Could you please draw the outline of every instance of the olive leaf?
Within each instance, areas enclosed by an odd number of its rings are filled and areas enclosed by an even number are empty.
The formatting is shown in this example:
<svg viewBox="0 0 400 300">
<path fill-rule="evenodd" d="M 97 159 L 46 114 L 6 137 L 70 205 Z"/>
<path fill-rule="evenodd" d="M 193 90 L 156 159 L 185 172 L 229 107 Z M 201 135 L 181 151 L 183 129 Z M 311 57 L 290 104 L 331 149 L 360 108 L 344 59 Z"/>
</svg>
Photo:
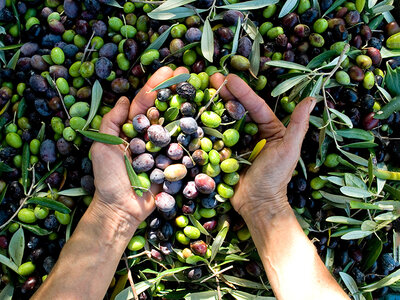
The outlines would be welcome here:
<svg viewBox="0 0 400 300">
<path fill-rule="evenodd" d="M 386 101 L 390 102 L 392 99 L 392 97 L 389 92 L 385 89 L 378 85 L 376 85 L 377 88 L 382 95 L 386 100 Z"/>
<path fill-rule="evenodd" d="M 211 249 L 211 256 L 209 261 L 212 262 L 217 254 L 220 248 L 224 241 L 229 229 L 229 225 L 225 225 L 227 226 L 223 226 L 223 227 L 218 233 L 212 244 Z"/>
<path fill-rule="evenodd" d="M 10 241 L 9 247 L 8 249 L 10 257 L 18 267 L 21 265 L 24 252 L 25 245 L 25 241 L 24 232 L 22 228 L 19 228 L 13 235 Z"/>
<path fill-rule="evenodd" d="M 330 112 L 337 116 L 337 117 L 345 123 L 345 125 L 349 127 L 350 128 L 354 127 L 353 126 L 351 119 L 346 115 L 340 112 L 335 109 L 331 108 L 329 108 Z"/>
<path fill-rule="evenodd" d="M 124 154 L 124 158 L 125 164 L 130 182 L 133 188 L 134 187 L 142 187 L 140 180 L 133 168 L 131 163 L 128 158 L 126 154 Z M 135 193 L 139 196 L 143 196 L 143 191 L 138 188 L 134 188 Z"/>
<path fill-rule="evenodd" d="M 92 121 L 95 116 L 100 105 L 103 92 L 103 90 L 98 80 L 96 80 L 94 84 L 93 84 L 91 96 L 90 110 L 89 115 L 85 124 L 82 130 L 86 130 Z"/>
<path fill-rule="evenodd" d="M 333 11 L 338 7 L 342 5 L 346 0 L 336 0 L 325 12 L 322 16 L 323 17 L 324 17 L 329 14 Z"/>
<path fill-rule="evenodd" d="M 162 11 L 166 11 L 182 6 L 193 2 L 196 0 L 168 0 L 159 6 L 155 9 L 153 11 L 157 12 Z"/>
<path fill-rule="evenodd" d="M 12 260 L 1 254 L 0 255 L 0 263 L 6 266 L 15 272 L 18 273 L 18 267 Z"/>
<path fill-rule="evenodd" d="M 28 187 L 28 175 L 30 163 L 30 151 L 28 143 L 25 143 L 23 147 L 22 159 L 21 172 L 21 181 L 24 191 L 25 195 L 26 194 Z"/>
<path fill-rule="evenodd" d="M 198 292 L 194 293 L 190 293 L 186 294 L 183 298 L 186 300 L 193 300 L 208 299 L 212 300 L 213 299 L 218 299 L 218 295 L 222 296 L 226 294 L 226 292 L 224 291 L 219 291 L 221 292 L 209 290 L 207 291 Z M 188 260 L 190 258 L 189 256 Z"/>
<path fill-rule="evenodd" d="M 339 151 L 352 161 L 362 166 L 367 167 L 368 167 L 368 160 L 365 159 L 359 156 L 341 149 L 340 147 L 339 150 Z"/>
<path fill-rule="evenodd" d="M 369 203 L 355 201 L 351 201 L 350 203 L 350 207 L 353 209 L 361 209 L 376 210 L 380 210 L 381 208 L 377 205 L 376 205 Z"/>
<path fill-rule="evenodd" d="M 73 221 L 73 219 L 75 215 L 77 208 L 75 208 L 71 215 L 71 218 L 69 223 L 68 224 L 66 228 L 66 234 L 65 241 L 67 242 L 69 239 L 71 234 L 71 230 Z"/>
<path fill-rule="evenodd" d="M 194 15 L 195 12 L 194 9 L 186 7 L 177 7 L 172 9 L 163 11 L 156 11 L 154 10 L 148 13 L 148 15 L 151 19 L 162 20 L 168 20 L 184 18 Z M 207 9 L 196 9 L 197 13 L 201 13 L 207 11 Z"/>
<path fill-rule="evenodd" d="M 238 46 L 240 33 L 241 25 L 241 18 L 238 18 L 236 30 L 232 44 L 232 46 L 231 55 L 235 54 L 237 50 Z M 223 66 L 223 63 L 220 62 L 221 66 Z"/>
<path fill-rule="evenodd" d="M 192 215 L 188 215 L 189 220 L 190 220 L 193 225 L 194 226 L 203 234 L 209 236 L 210 236 L 209 232 L 205 229 L 199 221 Z"/>
<path fill-rule="evenodd" d="M 220 8 L 232 10 L 254 10 L 262 8 L 271 5 L 276 4 L 280 1 L 278 0 L 253 0 L 249 1 L 245 1 L 245 2 L 230 4 L 217 7 Z"/>
<path fill-rule="evenodd" d="M 201 50 L 204 57 L 206 59 L 210 62 L 213 62 L 214 48 L 214 38 L 212 29 L 210 23 L 209 18 L 207 18 L 204 23 L 202 36 L 201 39 Z"/>
<path fill-rule="evenodd" d="M 356 198 L 360 198 L 362 199 L 371 197 L 373 194 L 370 192 L 361 188 L 346 186 L 340 188 L 340 191 L 347 196 Z"/>
<path fill-rule="evenodd" d="M 336 133 L 341 136 L 345 138 L 353 139 L 357 139 L 367 141 L 372 141 L 374 140 L 374 136 L 372 132 L 363 130 L 358 128 L 352 128 L 350 129 L 346 129 L 336 130 Z"/>
<path fill-rule="evenodd" d="M 168 124 L 164 127 L 170 134 L 171 135 L 175 134 L 178 129 L 179 129 L 180 125 L 180 120 L 175 120 L 177 121 L 174 121 Z"/>
<path fill-rule="evenodd" d="M 223 138 L 223 134 L 217 130 L 212 128 L 206 127 L 202 127 L 203 130 L 205 134 L 216 137 L 217 138 L 221 139 Z"/>
<path fill-rule="evenodd" d="M 119 8 L 124 8 L 115 0 L 108 0 L 104 2 L 106 3 L 104 4 L 111 6 Z"/>
<path fill-rule="evenodd" d="M 50 234 L 52 232 L 47 230 L 43 228 L 42 228 L 37 225 L 32 225 L 23 223 L 16 221 L 14 221 L 24 228 L 33 233 L 39 236 L 45 236 Z"/>
<path fill-rule="evenodd" d="M 368 190 L 368 188 L 364 181 L 359 177 L 351 173 L 345 173 L 344 175 L 344 179 L 346 186 L 354 187 L 364 189 L 364 190 Z"/>
<path fill-rule="evenodd" d="M 26 98 L 22 98 L 20 102 L 19 100 L 17 112 L 17 118 L 21 118 L 23 116 L 25 112 L 27 107 L 25 99 Z"/>
<path fill-rule="evenodd" d="M 180 74 L 171 78 L 168 79 L 158 85 L 148 92 L 148 93 L 161 89 L 166 88 L 179 83 L 186 81 L 190 78 L 190 74 L 184 73 L 185 74 Z"/>
<path fill-rule="evenodd" d="M 308 78 L 308 75 L 299 74 L 298 76 L 294 77 L 284 81 L 279 84 L 272 90 L 271 95 L 272 97 L 276 97 L 284 93 L 289 90 L 295 86 L 299 84 L 304 80 Z"/>
<path fill-rule="evenodd" d="M 173 27 L 180 23 L 176 23 L 172 25 L 165 31 L 153 42 L 142 52 L 145 52 L 151 49 L 155 49 L 157 50 L 161 48 L 161 47 L 168 38 L 171 31 Z"/>
<path fill-rule="evenodd" d="M 194 42 L 189 44 L 188 44 L 172 53 L 166 56 L 161 62 L 162 63 L 163 63 L 169 59 L 177 54 L 184 52 L 187 50 L 188 50 L 199 45 L 201 43 L 199 42 Z"/>
<path fill-rule="evenodd" d="M 16 6 L 14 1 L 11 1 L 11 4 L 15 19 L 16 19 L 17 25 L 18 30 L 17 35 L 20 36 L 21 30 L 21 24 L 19 14 Z"/>
<path fill-rule="evenodd" d="M 390 93 L 395 96 L 400 96 L 400 67 L 393 69 L 390 67 L 389 63 L 386 64 L 387 67 L 387 71 L 385 77 L 385 84 Z"/>
<path fill-rule="evenodd" d="M 374 6 L 371 10 L 372 14 L 379 14 L 391 11 L 395 7 L 392 5 L 381 5 L 377 4 L 379 5 Z M 380 4 L 383 3 L 385 2 L 381 2 Z"/>
<path fill-rule="evenodd" d="M 0 299 L 5 300 L 12 300 L 14 289 L 13 285 L 10 283 L 6 285 L 0 293 Z"/>
<path fill-rule="evenodd" d="M 0 162 L 0 172 L 10 172 L 14 170 L 13 168 L 9 166 L 5 163 L 1 161 Z"/>
<path fill-rule="evenodd" d="M 327 222 L 338 223 L 338 224 L 355 225 L 361 225 L 362 223 L 363 222 L 349 217 L 341 216 L 331 216 L 326 219 Z"/>
<path fill-rule="evenodd" d="M 164 115 L 165 121 L 170 122 L 168 121 L 172 121 L 176 119 L 179 113 L 179 109 L 176 107 L 171 107 L 169 108 L 168 108 Z"/>
<path fill-rule="evenodd" d="M 324 52 L 323 52 L 317 56 L 312 59 L 307 65 L 307 68 L 312 69 L 322 66 L 322 64 L 331 58 L 337 55 L 337 52 L 334 50 L 329 50 Z"/>
<path fill-rule="evenodd" d="M 309 94 L 310 97 L 314 97 L 318 95 L 320 93 L 323 83 L 324 78 L 323 76 L 319 76 L 318 79 L 313 86 Z"/>
<path fill-rule="evenodd" d="M 369 22 L 368 25 L 369 26 L 371 30 L 376 30 L 383 20 L 384 19 L 384 15 L 378 15 Z M 386 47 L 382 47 L 380 51 L 381 51 L 382 58 L 393 57 L 391 56 L 384 56 L 383 49 Z M 396 56 L 398 55 L 393 55 Z"/>
<path fill-rule="evenodd" d="M 17 50 L 13 56 L 12 57 L 7 64 L 7 68 L 10 69 L 15 70 L 15 68 L 17 64 L 20 54 L 20 50 Z"/>
<path fill-rule="evenodd" d="M 383 46 L 380 51 L 381 55 L 383 59 L 387 58 L 400 56 L 400 50 L 396 49 L 392 50 L 390 50 Z M 382 17 L 383 19 L 383 16 Z"/>
<path fill-rule="evenodd" d="M 373 142 L 354 142 L 356 143 L 351 143 L 343 145 L 342 146 L 342 147 L 351 148 L 361 149 L 364 148 L 373 148 L 378 146 L 379 145 Z"/>
<path fill-rule="evenodd" d="M 371 231 L 355 230 L 350 232 L 349 232 L 345 234 L 341 237 L 341 239 L 346 240 L 360 239 L 368 236 L 372 234 L 373 232 Z"/>
<path fill-rule="evenodd" d="M 258 31 L 255 39 L 252 46 L 252 50 L 250 54 L 250 71 L 252 75 L 256 77 L 258 74 L 260 66 L 260 38 L 262 39 L 261 35 Z"/>
<path fill-rule="evenodd" d="M 392 273 L 380 280 L 374 283 L 362 287 L 360 288 L 364 291 L 362 292 L 371 292 L 380 288 L 382 288 L 386 286 L 389 286 L 394 283 L 400 280 L 400 270 L 398 270 Z"/>
<path fill-rule="evenodd" d="M 3 189 L 0 194 L 0 204 L 1 204 L 4 198 L 8 188 L 8 185 L 6 185 Z"/>
<path fill-rule="evenodd" d="M 284 5 L 283 5 L 279 14 L 278 17 L 281 18 L 292 12 L 294 10 L 295 10 L 298 5 L 299 1 L 300 0 L 287 0 Z"/>
<path fill-rule="evenodd" d="M 274 61 L 270 61 L 265 63 L 265 64 L 270 66 L 288 69 L 295 70 L 303 71 L 307 72 L 311 72 L 313 71 L 309 68 L 299 64 L 292 62 L 280 60 L 276 60 Z M 304 74 L 300 74 L 298 75 L 302 75 Z"/>
<path fill-rule="evenodd" d="M 0 60 L 2 61 L 5 66 L 7 62 L 6 61 L 5 54 L 3 50 L 0 50 Z M 4 44 L 1 40 L 0 43 L 0 49 L 4 46 Z M 4 29 L 3 26 L 2 28 Z"/>
<path fill-rule="evenodd" d="M 43 122 L 41 122 L 42 124 L 40 129 L 37 135 L 37 139 L 41 142 L 44 140 L 45 132 L 46 124 Z"/>
<path fill-rule="evenodd" d="M 2 46 L 0 47 L 0 51 L 3 51 L 16 49 L 21 47 L 25 44 L 23 43 L 19 43 L 21 44 L 16 44 L 12 45 Z"/>
<path fill-rule="evenodd" d="M 86 137 L 93 140 L 97 142 L 100 142 L 106 144 L 116 145 L 123 144 L 125 141 L 121 138 L 120 137 L 108 134 L 101 133 L 99 132 L 92 131 L 76 130 L 80 133 Z"/>
<path fill-rule="evenodd" d="M 305 178 L 306 180 L 308 176 L 307 175 L 307 171 L 306 166 L 302 158 L 300 157 L 299 156 L 299 161 L 298 161 L 301 167 L 303 174 Z"/>
<path fill-rule="evenodd" d="M 71 188 L 69 189 L 57 192 L 57 195 L 62 196 L 76 197 L 88 195 L 88 193 L 82 188 Z"/>
<path fill-rule="evenodd" d="M 383 190 L 387 192 L 393 197 L 397 200 L 400 200 L 400 190 L 397 189 L 388 184 L 385 184 L 383 188 Z"/>
<path fill-rule="evenodd" d="M 375 112 L 374 118 L 379 120 L 386 119 L 393 113 L 399 111 L 400 111 L 400 93 L 399 96 L 397 96 L 391 100 L 391 101 L 381 108 L 381 110 L 376 113 Z M 400 76 L 398 79 L 400 80 Z"/>
<path fill-rule="evenodd" d="M 224 278 L 231 283 L 235 285 L 236 285 L 252 289 L 263 290 L 265 290 L 269 288 L 269 287 L 260 283 L 256 282 L 250 280 L 237 277 L 229 275 L 224 275 Z"/>
<path fill-rule="evenodd" d="M 332 202 L 340 204 L 350 203 L 352 201 L 361 201 L 357 199 L 345 196 L 333 194 L 324 191 L 320 191 L 321 195 L 326 199 Z"/>
<path fill-rule="evenodd" d="M 250 37 L 250 38 L 254 40 L 258 40 L 259 44 L 263 44 L 264 42 L 264 41 L 257 27 L 250 19 L 246 19 L 242 26 L 245 31 Z"/>
<path fill-rule="evenodd" d="M 375 262 L 377 260 L 381 253 L 383 248 L 383 244 L 381 240 L 376 237 L 372 237 L 371 239 L 367 241 L 367 245 L 364 247 L 366 255 L 363 256 L 362 263 L 361 263 L 364 270 L 365 271 L 369 269 Z"/>
<path fill-rule="evenodd" d="M 40 205 L 44 207 L 46 207 L 52 210 L 54 210 L 64 214 L 67 214 L 71 212 L 71 210 L 66 206 L 62 203 L 52 199 L 44 197 L 34 197 L 29 199 L 25 202 L 28 204 L 35 204 Z"/>
<path fill-rule="evenodd" d="M 339 274 L 347 288 L 355 300 L 361 300 L 360 296 L 358 295 L 359 291 L 358 287 L 355 281 L 351 276 L 346 273 L 342 272 L 339 272 Z"/>
</svg>

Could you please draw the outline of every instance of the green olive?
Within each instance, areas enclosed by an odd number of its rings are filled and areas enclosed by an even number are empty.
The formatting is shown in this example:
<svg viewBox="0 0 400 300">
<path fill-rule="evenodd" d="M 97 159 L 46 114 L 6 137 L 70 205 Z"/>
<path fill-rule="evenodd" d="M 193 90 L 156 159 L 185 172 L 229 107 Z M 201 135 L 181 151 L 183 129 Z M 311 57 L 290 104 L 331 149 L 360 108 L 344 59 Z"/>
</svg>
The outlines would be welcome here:
<svg viewBox="0 0 400 300">
<path fill-rule="evenodd" d="M 154 60 L 159 59 L 159 54 L 158 50 L 154 49 L 150 49 L 146 51 L 145 51 L 140 58 L 140 62 L 144 65 L 150 65 Z"/>
<path fill-rule="evenodd" d="M 60 224 L 64 225 L 68 225 L 71 219 L 70 214 L 64 214 L 57 211 L 55 211 L 55 213 L 54 213 L 56 218 L 59 222 Z"/>
<path fill-rule="evenodd" d="M 185 215 L 181 215 L 181 216 L 176 217 L 175 222 L 175 224 L 179 227 L 183 228 L 187 226 L 189 222 L 189 220 Z"/>
<path fill-rule="evenodd" d="M 56 47 L 51 50 L 51 54 L 50 54 L 52 61 L 56 64 L 60 65 L 64 63 L 65 59 L 65 55 L 62 49 L 58 47 Z"/>
<path fill-rule="evenodd" d="M 86 102 L 77 102 L 71 106 L 69 110 L 71 117 L 84 117 L 88 114 L 90 109 L 90 105 Z"/>
<path fill-rule="evenodd" d="M 233 158 L 229 158 L 222 161 L 220 166 L 222 171 L 225 173 L 231 173 L 236 172 L 239 168 L 239 164 L 237 160 Z"/>
<path fill-rule="evenodd" d="M 189 225 L 183 229 L 184 234 L 189 238 L 192 239 L 197 239 L 199 238 L 201 234 L 199 230 L 196 227 Z"/>
<path fill-rule="evenodd" d="M 139 235 L 132 237 L 127 246 L 129 250 L 133 251 L 137 251 L 143 249 L 146 243 L 146 241 L 144 237 Z"/>
<path fill-rule="evenodd" d="M 17 133 L 11 132 L 6 135 L 6 141 L 8 145 L 14 148 L 21 148 L 22 146 L 22 140 L 20 136 Z"/>
<path fill-rule="evenodd" d="M 184 245 L 188 245 L 190 242 L 190 238 L 185 235 L 182 231 L 176 231 L 175 236 L 176 240 L 180 243 Z"/>
<path fill-rule="evenodd" d="M 61 94 L 65 95 L 69 93 L 69 85 L 66 79 L 61 77 L 56 80 L 56 85 L 59 90 Z"/>
<path fill-rule="evenodd" d="M 35 271 L 35 265 L 30 261 L 29 261 L 22 264 L 18 267 L 18 274 L 22 276 L 27 276 L 31 274 Z"/>
<path fill-rule="evenodd" d="M 36 222 L 36 220 L 37 220 L 33 209 L 26 208 L 22 208 L 18 213 L 18 218 L 21 222 L 28 223 L 28 224 Z"/>
<path fill-rule="evenodd" d="M 221 117 L 217 114 L 214 112 L 210 111 L 206 111 L 201 114 L 201 120 L 204 125 L 211 128 L 217 128 L 221 123 Z"/>
<path fill-rule="evenodd" d="M 232 187 L 224 183 L 219 183 L 217 186 L 217 190 L 218 194 L 224 198 L 230 199 L 228 198 L 230 198 L 234 195 L 234 191 Z"/>
</svg>

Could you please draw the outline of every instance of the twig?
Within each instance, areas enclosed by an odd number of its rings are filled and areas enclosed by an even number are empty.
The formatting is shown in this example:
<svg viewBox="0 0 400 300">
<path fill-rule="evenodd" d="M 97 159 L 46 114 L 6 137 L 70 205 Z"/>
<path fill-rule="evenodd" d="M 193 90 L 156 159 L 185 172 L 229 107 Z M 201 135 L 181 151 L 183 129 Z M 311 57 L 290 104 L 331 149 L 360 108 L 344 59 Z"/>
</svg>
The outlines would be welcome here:
<svg viewBox="0 0 400 300">
<path fill-rule="evenodd" d="M 125 264 L 128 274 L 128 279 L 134 295 L 135 300 L 137 300 L 139 299 L 136 291 L 132 277 L 132 274 L 128 264 L 127 258 L 125 253 L 122 255 L 124 256 L 124 260 Z"/>
<path fill-rule="evenodd" d="M 205 106 L 200 109 L 198 114 L 195 119 L 197 120 L 201 115 L 203 112 L 207 110 L 207 109 L 211 104 L 215 98 L 219 95 L 220 90 L 227 84 L 227 80 L 225 79 L 223 83 L 220 86 L 215 93 L 208 102 Z"/>
<path fill-rule="evenodd" d="M 223 273 L 224 272 L 233 268 L 233 265 L 232 265 L 228 267 L 217 272 L 216 272 L 212 275 L 202 280 L 200 283 L 203 283 L 212 278 L 218 275 Z"/>
<path fill-rule="evenodd" d="M 151 254 L 151 252 L 146 250 L 142 252 L 137 254 L 126 257 L 128 259 L 132 259 L 145 255 Z M 124 258 L 121 258 L 122 261 Z"/>
<path fill-rule="evenodd" d="M 81 61 L 82 64 L 85 60 L 85 57 L 89 48 L 90 43 L 93 37 L 94 37 L 95 32 L 94 30 L 90 38 L 87 43 L 85 48 L 84 51 Z"/>
<path fill-rule="evenodd" d="M 62 95 L 55 82 L 54 79 L 51 79 L 52 83 L 53 81 L 54 87 L 56 90 L 58 94 L 64 109 L 69 120 L 70 118 L 71 120 L 71 116 L 70 116 L 68 111 L 65 105 L 63 96 Z"/>
<path fill-rule="evenodd" d="M 198 12 L 196 8 L 194 6 L 190 5 L 185 5 L 183 6 L 191 9 L 192 9 L 197 16 L 199 17 L 203 24 L 205 22 L 204 20 Z"/>
</svg>

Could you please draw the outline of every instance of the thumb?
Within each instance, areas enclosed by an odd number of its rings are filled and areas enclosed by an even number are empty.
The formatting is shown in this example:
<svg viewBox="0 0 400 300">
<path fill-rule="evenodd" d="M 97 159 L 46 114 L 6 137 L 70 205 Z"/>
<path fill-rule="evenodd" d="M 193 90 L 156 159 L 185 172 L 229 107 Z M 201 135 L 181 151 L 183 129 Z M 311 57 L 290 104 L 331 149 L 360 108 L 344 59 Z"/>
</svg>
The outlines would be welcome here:
<svg viewBox="0 0 400 300">
<path fill-rule="evenodd" d="M 126 121 L 128 117 L 129 110 L 130 104 L 128 97 L 121 97 L 117 102 L 113 109 L 104 116 L 101 123 L 100 130 L 101 133 L 109 134 L 119 136 L 121 127 Z"/>
<path fill-rule="evenodd" d="M 308 128 L 309 124 L 309 117 L 311 112 L 315 106 L 316 102 L 316 99 L 312 97 L 307 97 L 300 102 L 296 107 L 294 111 L 291 116 L 290 122 L 287 128 L 283 139 L 286 144 L 290 146 L 290 148 L 300 153 L 301 146 Z"/>
</svg>

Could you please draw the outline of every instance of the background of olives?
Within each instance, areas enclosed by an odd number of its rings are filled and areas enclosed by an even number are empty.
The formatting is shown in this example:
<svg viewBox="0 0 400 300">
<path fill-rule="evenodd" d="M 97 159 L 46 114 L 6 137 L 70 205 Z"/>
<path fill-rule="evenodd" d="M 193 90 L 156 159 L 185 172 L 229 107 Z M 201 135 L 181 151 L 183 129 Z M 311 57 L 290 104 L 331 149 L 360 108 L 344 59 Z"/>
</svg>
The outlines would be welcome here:
<svg viewBox="0 0 400 300">
<path fill-rule="evenodd" d="M 1 260 L 1 289 L 19 299 L 29 298 L 52 268 L 63 245 L 90 202 L 94 189 L 89 151 L 92 140 L 80 134 L 79 129 L 98 130 L 102 118 L 122 94 L 132 98 L 155 70 L 164 65 L 174 68 L 183 65 L 202 78 L 217 72 L 235 72 L 252 86 L 286 124 L 297 102 L 311 93 L 323 100 L 318 81 L 332 75 L 326 86 L 326 101 L 320 101 L 312 113 L 311 124 L 302 152 L 302 160 L 288 187 L 289 200 L 305 230 L 328 267 L 345 288 L 367 291 L 368 285 L 379 282 L 363 295 L 368 299 L 386 297 L 399 292 L 399 227 L 396 210 L 385 207 L 362 205 L 365 197 L 370 204 L 390 200 L 400 200 L 400 188 L 393 180 L 400 177 L 397 173 L 384 174 L 387 181 L 370 177 L 368 165 L 397 172 L 400 159 L 400 116 L 397 102 L 378 120 L 377 114 L 391 98 L 396 99 L 400 92 L 391 82 L 399 81 L 395 71 L 400 63 L 398 24 L 390 17 L 391 1 L 379 1 L 369 8 L 369 1 L 270 1 L 256 1 L 249 4 L 235 0 L 198 0 L 190 3 L 199 14 L 194 14 L 192 7 L 158 8 L 159 4 L 103 0 L 38 0 L 28 1 L 0 0 L 0 138 L 0 225 L 16 215 L 0 232 L 0 255 L 12 257 L 13 265 Z M 225 204 L 216 209 L 221 216 L 203 227 L 216 226 L 212 234 L 227 235 L 215 260 L 217 269 L 233 266 L 220 281 L 223 288 L 238 287 L 237 291 L 222 290 L 237 299 L 257 294 L 270 295 L 263 285 L 267 281 L 243 220 Z M 150 254 L 128 260 L 138 284 L 145 278 L 154 278 L 167 267 L 185 284 L 181 285 L 166 278 L 141 294 L 141 299 L 168 295 L 172 298 L 184 297 L 189 290 L 194 293 L 216 289 L 215 278 L 200 284 L 202 279 L 192 279 L 210 272 L 189 258 L 190 253 L 182 248 L 183 260 L 166 245 L 160 244 L 159 249 L 149 248 Z M 153 216 L 139 230 L 128 246 L 127 255 L 137 255 L 146 239 L 141 238 L 153 226 L 162 228 L 161 233 L 169 233 L 172 228 Z M 113 297 L 127 286 L 126 268 L 122 261 L 106 297 Z M 339 68 L 332 72 L 337 63 L 331 63 L 342 53 L 346 43 L 352 45 Z M 178 238 L 198 235 L 196 225 Z M 394 278 L 389 287 L 378 281 L 388 275 Z M 16 255 L 12 254 L 21 238 L 25 248 Z M 177 224 L 191 226 L 183 214 L 176 220 Z M 310 80 L 300 65 L 309 68 L 315 76 Z M 165 102 L 156 101 L 157 110 L 167 109 Z M 199 79 L 192 75 L 188 81 L 195 87 Z M 211 246 L 214 239 L 205 237 L 204 242 Z M 227 222 L 230 230 L 221 230 Z M 118 297 L 124 298 L 129 288 Z M 352 277 L 355 283 L 348 279 L 344 273 Z M 343 202 L 343 196 L 353 198 Z M 102 89 L 94 84 L 98 80 Z"/>
</svg>

